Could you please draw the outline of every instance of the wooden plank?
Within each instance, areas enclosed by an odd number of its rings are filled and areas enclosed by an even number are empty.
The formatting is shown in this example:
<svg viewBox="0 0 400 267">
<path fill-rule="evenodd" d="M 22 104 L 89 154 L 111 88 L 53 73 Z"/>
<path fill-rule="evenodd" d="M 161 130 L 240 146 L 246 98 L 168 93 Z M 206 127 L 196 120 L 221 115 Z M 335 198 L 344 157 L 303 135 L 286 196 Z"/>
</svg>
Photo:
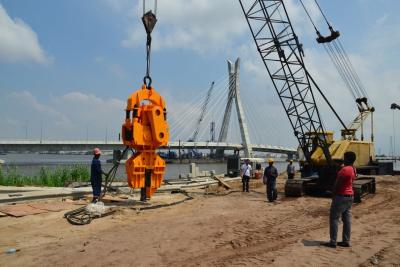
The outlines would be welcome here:
<svg viewBox="0 0 400 267">
<path fill-rule="evenodd" d="M 226 188 L 227 189 L 231 189 L 231 186 L 225 182 L 219 177 L 215 176 L 213 176 L 213 179 L 217 180 L 219 183 L 220 184 Z"/>
<path fill-rule="evenodd" d="M 29 204 L 29 206 L 33 207 L 33 208 L 47 211 L 56 212 L 57 212 L 71 208 L 72 204 L 70 205 L 65 204 L 61 203 L 32 203 L 34 204 Z"/>
<path fill-rule="evenodd" d="M 44 213 L 48 212 L 49 211 L 34 208 L 26 204 L 19 204 L 15 205 L 4 205 L 0 206 L 0 212 L 2 212 L 8 215 L 10 215 L 16 217 L 20 217 L 24 216 L 29 215 Z"/>
</svg>

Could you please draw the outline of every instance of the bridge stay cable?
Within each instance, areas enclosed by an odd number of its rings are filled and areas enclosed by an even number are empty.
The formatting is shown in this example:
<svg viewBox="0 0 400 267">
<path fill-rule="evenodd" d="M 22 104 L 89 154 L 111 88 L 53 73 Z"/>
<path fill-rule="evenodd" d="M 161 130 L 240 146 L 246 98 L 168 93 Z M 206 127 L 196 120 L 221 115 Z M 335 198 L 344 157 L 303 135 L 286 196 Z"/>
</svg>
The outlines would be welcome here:
<svg viewBox="0 0 400 267">
<path fill-rule="evenodd" d="M 199 111 L 202 104 L 203 100 L 205 98 L 202 91 L 201 95 L 203 95 L 200 97 L 194 97 L 190 103 L 184 105 L 184 109 L 186 109 L 187 107 L 188 112 L 182 112 L 176 113 L 180 116 L 177 116 L 173 118 L 172 129 L 171 131 L 177 130 L 181 130 L 182 126 L 190 124 L 193 120 L 192 115 L 193 117 L 196 112 L 196 115 Z"/>
<path fill-rule="evenodd" d="M 200 112 L 202 106 L 205 100 L 205 96 L 201 100 L 196 102 L 196 106 L 194 107 L 188 106 L 189 112 L 179 113 L 184 115 L 180 117 L 177 117 L 177 123 L 173 123 L 173 132 L 179 132 L 178 136 L 180 140 L 187 140 L 189 135 L 189 132 L 193 132 L 193 128 L 197 126 L 192 123 L 194 122 L 193 117 L 197 116 Z M 214 92 L 216 91 L 218 92 L 213 95 L 223 94 L 223 91 L 219 90 L 219 88 L 224 87 L 226 86 L 221 86 L 221 83 L 227 79 L 227 75 L 222 79 L 215 83 L 214 88 Z M 212 105 L 212 103 L 209 104 Z M 203 91 L 202 94 L 204 93 Z"/>
</svg>

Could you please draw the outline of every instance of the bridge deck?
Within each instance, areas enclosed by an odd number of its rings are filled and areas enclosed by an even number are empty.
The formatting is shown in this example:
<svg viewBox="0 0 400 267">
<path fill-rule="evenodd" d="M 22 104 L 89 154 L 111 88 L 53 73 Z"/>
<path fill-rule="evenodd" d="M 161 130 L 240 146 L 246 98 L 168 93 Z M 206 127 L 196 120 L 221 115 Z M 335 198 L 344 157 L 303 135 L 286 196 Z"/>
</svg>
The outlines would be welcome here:
<svg viewBox="0 0 400 267">
<path fill-rule="evenodd" d="M 0 141 L 0 152 L 22 152 L 29 151 L 33 152 L 54 151 L 87 151 L 95 147 L 105 150 L 123 149 L 124 145 L 118 141 L 57 141 L 24 140 L 12 140 L 8 141 Z M 217 142 L 186 142 L 172 141 L 165 147 L 161 147 L 161 149 L 212 149 L 221 148 L 227 150 L 236 150 L 234 149 L 243 150 L 243 144 Z M 293 154 L 297 152 L 296 148 L 268 145 L 252 145 L 254 151 L 287 154 Z"/>
</svg>

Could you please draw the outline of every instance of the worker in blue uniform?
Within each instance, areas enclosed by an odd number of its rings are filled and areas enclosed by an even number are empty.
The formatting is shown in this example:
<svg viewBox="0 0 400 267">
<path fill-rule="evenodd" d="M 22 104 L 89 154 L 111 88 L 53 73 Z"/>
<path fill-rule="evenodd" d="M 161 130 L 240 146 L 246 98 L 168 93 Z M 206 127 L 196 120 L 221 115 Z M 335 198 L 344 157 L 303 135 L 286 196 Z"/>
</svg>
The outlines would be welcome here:
<svg viewBox="0 0 400 267">
<path fill-rule="evenodd" d="M 93 197 L 92 202 L 94 203 L 98 201 L 100 197 L 101 193 L 102 178 L 102 174 L 105 174 L 102 169 L 101 167 L 101 163 L 99 159 L 101 155 L 101 152 L 99 148 L 94 148 L 93 152 L 94 156 L 92 160 L 91 167 L 91 184 L 93 191 Z"/>
<path fill-rule="evenodd" d="M 278 175 L 278 173 L 277 169 L 273 166 L 274 161 L 271 157 L 268 161 L 269 166 L 264 170 L 263 183 L 266 184 L 267 197 L 269 202 L 274 202 L 277 198 L 276 179 Z"/>
</svg>

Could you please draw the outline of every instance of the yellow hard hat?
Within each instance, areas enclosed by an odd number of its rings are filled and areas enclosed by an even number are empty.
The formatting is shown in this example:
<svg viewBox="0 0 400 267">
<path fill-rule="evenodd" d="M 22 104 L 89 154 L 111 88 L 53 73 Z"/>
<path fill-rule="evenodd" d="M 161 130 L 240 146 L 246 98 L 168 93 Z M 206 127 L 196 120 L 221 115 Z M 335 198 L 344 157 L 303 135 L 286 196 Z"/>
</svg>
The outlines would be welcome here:
<svg viewBox="0 0 400 267">
<path fill-rule="evenodd" d="M 268 158 L 268 163 L 273 163 L 274 162 L 273 158 Z"/>
</svg>

